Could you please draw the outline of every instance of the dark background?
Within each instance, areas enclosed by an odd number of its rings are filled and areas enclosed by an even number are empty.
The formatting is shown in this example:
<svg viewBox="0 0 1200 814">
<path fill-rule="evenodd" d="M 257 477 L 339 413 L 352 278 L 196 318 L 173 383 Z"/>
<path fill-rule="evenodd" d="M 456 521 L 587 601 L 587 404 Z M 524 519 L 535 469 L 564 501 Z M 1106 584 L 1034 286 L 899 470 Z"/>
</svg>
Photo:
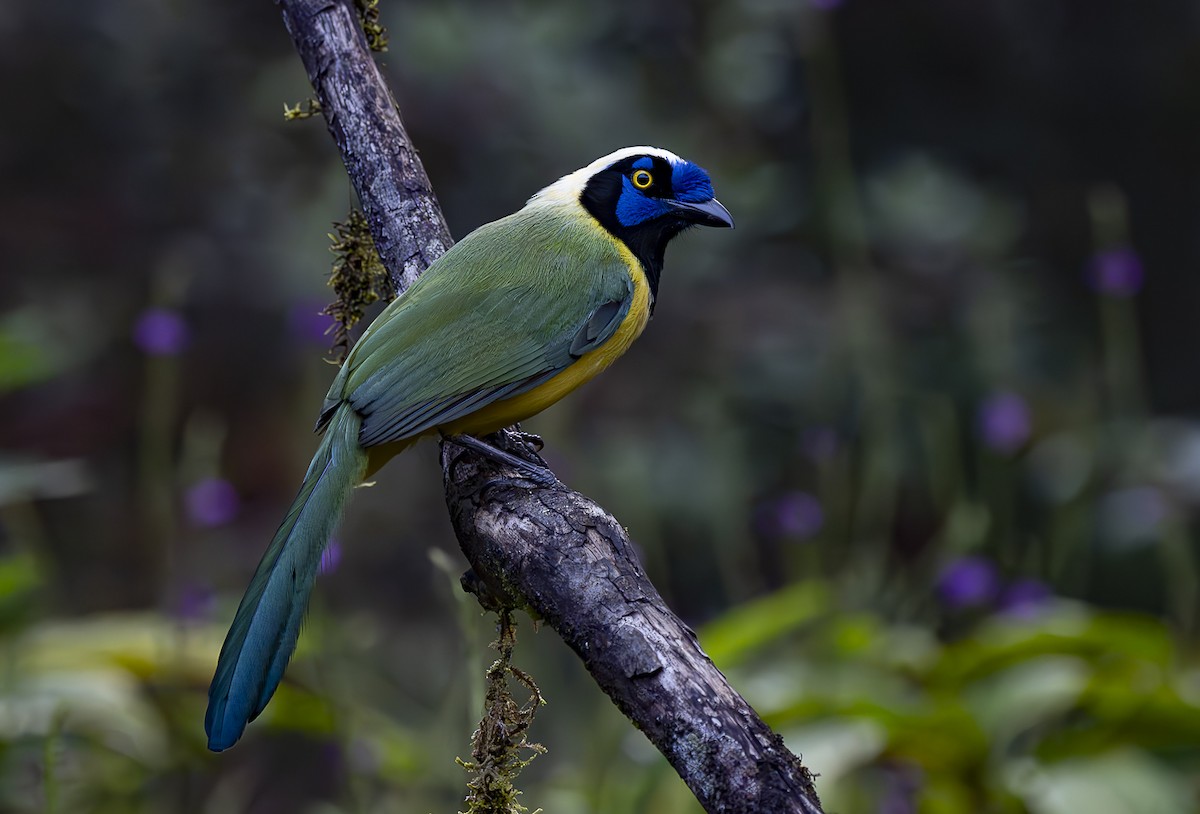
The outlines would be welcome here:
<svg viewBox="0 0 1200 814">
<path fill-rule="evenodd" d="M 750 701 L 803 753 L 832 812 L 1192 811 L 1196 802 L 1198 757 L 1196 508 L 1200 498 L 1200 319 L 1200 8 L 1194 2 L 873 0 L 491 3 L 382 1 L 391 48 L 379 57 L 456 236 L 513 210 L 542 185 L 623 145 L 662 145 L 706 167 L 738 228 L 690 233 L 671 246 L 654 321 L 634 349 L 603 377 L 531 422 L 560 478 L 594 497 L 627 525 L 655 582 Z M 236 750 L 216 758 L 202 750 L 203 694 L 232 610 L 316 446 L 309 430 L 332 372 L 322 318 L 331 228 L 355 202 L 322 120 L 285 121 L 281 112 L 311 92 L 272 4 L 108 1 L 9 5 L 0 11 L 0 246 L 0 673 L 0 809 L 18 811 L 458 811 L 465 777 L 452 758 L 467 755 L 492 626 L 455 587 L 463 564 L 446 521 L 433 443 L 404 454 L 355 500 L 284 690 Z M 696 810 L 670 769 L 611 707 L 551 631 L 523 626 L 517 656 L 550 698 L 533 732 L 549 749 L 524 775 L 525 804 L 555 812 Z"/>
</svg>

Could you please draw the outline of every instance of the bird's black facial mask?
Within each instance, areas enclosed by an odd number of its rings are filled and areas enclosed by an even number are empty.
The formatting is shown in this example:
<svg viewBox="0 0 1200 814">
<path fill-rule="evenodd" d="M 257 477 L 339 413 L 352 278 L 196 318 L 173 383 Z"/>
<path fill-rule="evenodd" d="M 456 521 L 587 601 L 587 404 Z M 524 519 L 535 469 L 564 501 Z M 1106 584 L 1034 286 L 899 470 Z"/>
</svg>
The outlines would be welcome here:
<svg viewBox="0 0 1200 814">
<path fill-rule="evenodd" d="M 734 222 L 726 209 L 714 198 L 712 184 L 706 172 L 691 162 L 674 163 L 660 156 L 640 155 L 624 159 L 599 172 L 589 180 L 581 195 L 581 203 L 596 220 L 629 247 L 644 269 L 655 300 L 664 259 L 666 244 L 681 231 L 693 225 L 732 226 Z"/>
</svg>

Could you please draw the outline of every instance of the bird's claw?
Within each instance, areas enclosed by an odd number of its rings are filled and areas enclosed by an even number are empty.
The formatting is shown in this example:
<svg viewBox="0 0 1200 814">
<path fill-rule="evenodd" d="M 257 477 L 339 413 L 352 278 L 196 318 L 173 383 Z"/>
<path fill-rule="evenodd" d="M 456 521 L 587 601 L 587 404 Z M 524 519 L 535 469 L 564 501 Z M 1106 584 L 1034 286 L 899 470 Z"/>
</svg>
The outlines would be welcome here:
<svg viewBox="0 0 1200 814">
<path fill-rule="evenodd" d="M 544 448 L 545 445 L 543 439 L 537 434 L 527 432 L 520 429 L 507 430 L 509 434 L 517 439 L 534 447 L 535 451 L 540 453 Z"/>
<path fill-rule="evenodd" d="M 497 462 L 518 470 L 527 478 L 539 486 L 546 487 L 557 484 L 558 480 L 548 468 L 526 460 L 504 450 L 499 449 L 473 436 L 463 434 L 454 436 L 449 436 L 449 440 L 458 445 L 475 451 Z M 512 479 L 498 478 L 493 481 L 506 481 L 511 483 Z"/>
</svg>

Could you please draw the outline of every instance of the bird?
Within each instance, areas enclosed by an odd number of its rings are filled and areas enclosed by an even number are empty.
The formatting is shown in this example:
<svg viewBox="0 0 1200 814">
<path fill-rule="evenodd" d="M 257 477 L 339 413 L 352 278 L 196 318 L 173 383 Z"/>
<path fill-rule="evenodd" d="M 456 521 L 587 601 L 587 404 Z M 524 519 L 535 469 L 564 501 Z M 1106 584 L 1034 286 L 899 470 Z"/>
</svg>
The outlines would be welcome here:
<svg viewBox="0 0 1200 814">
<path fill-rule="evenodd" d="M 667 243 L 690 226 L 733 227 L 733 218 L 716 197 L 707 171 L 661 147 L 638 146 L 620 149 L 560 178 L 532 196 L 519 211 L 475 229 L 440 257 L 368 326 L 334 377 L 316 424 L 321 439 L 296 497 L 265 552 L 240 603 L 220 652 L 210 688 L 205 724 L 209 750 L 220 752 L 234 745 L 271 699 L 292 656 L 322 555 L 352 491 L 393 457 L 423 437 L 441 434 L 486 452 L 501 453 L 477 438 L 534 416 L 607 368 L 642 332 L 654 311 Z"/>
</svg>

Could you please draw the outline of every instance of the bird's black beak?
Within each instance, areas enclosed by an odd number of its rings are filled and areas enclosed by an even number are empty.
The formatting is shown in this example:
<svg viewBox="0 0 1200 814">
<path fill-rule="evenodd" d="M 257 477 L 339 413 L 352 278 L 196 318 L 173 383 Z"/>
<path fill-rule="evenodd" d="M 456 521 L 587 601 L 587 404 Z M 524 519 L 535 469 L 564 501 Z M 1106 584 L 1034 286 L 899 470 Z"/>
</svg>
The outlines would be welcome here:
<svg viewBox="0 0 1200 814">
<path fill-rule="evenodd" d="M 680 217 L 694 224 L 715 227 L 734 227 L 734 221 L 728 210 L 714 198 L 707 201 L 697 203 L 674 200 L 666 201 L 677 213 Z"/>
</svg>

